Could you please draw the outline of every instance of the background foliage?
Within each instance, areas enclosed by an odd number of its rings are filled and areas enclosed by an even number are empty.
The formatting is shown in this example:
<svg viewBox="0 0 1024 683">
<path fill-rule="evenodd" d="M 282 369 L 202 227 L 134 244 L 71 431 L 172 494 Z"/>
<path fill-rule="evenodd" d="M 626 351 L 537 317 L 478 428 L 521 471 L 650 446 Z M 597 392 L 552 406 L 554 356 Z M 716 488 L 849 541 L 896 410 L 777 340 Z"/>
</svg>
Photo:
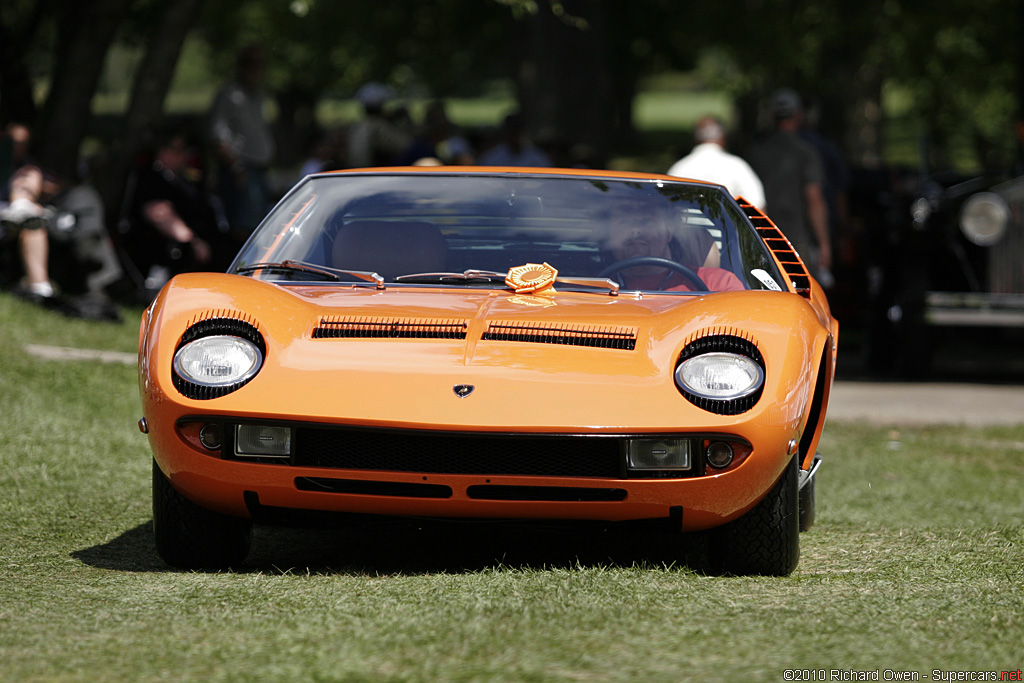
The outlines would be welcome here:
<svg viewBox="0 0 1024 683">
<path fill-rule="evenodd" d="M 320 125 L 324 111 L 354 113 L 329 104 L 347 101 L 361 84 L 373 79 L 391 84 L 406 100 L 488 97 L 499 91 L 524 112 L 533 130 L 593 147 L 601 158 L 643 155 L 643 146 L 661 142 L 638 135 L 633 106 L 653 77 L 672 72 L 692 72 L 690 92 L 715 91 L 729 98 L 737 146 L 749 141 L 764 123 L 761 105 L 774 87 L 798 87 L 816 104 L 822 131 L 842 144 L 852 164 L 875 167 L 894 161 L 915 161 L 916 138 L 924 139 L 932 169 L 1008 168 L 1020 151 L 1012 126 L 1022 117 L 1024 0 L 743 0 L 733 3 L 656 0 L 399 0 L 383 3 L 376 0 L 186 0 L 168 4 L 153 0 L 7 0 L 0 9 L 0 119 L 33 122 L 37 135 L 37 155 L 49 168 L 66 175 L 74 171 L 85 140 L 92 138 L 115 151 L 105 184 L 116 188 L 130 159 L 152 136 L 166 114 L 168 91 L 194 115 L 204 112 L 215 86 L 230 76 L 237 48 L 257 41 L 269 51 L 268 86 L 276 102 L 283 163 L 293 163 Z M 122 121 L 104 129 L 90 124 L 94 113 L 121 115 Z M 891 138 L 911 138 L 910 151 L 893 158 Z M 99 102 L 115 106 L 97 113 Z"/>
</svg>

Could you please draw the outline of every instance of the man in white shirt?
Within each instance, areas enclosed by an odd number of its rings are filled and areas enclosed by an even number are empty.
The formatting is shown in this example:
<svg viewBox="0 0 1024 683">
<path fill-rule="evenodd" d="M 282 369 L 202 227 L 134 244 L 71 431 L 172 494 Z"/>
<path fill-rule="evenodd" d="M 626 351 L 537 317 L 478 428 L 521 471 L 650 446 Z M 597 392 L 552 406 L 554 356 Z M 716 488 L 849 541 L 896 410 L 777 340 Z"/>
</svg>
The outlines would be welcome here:
<svg viewBox="0 0 1024 683">
<path fill-rule="evenodd" d="M 697 144 L 689 154 L 673 164 L 668 171 L 668 175 L 712 182 L 723 185 L 733 196 L 741 196 L 759 209 L 765 209 L 765 196 L 762 182 L 749 165 L 741 158 L 725 151 L 726 135 L 724 125 L 714 117 L 708 116 L 698 120 L 695 130 Z"/>
</svg>

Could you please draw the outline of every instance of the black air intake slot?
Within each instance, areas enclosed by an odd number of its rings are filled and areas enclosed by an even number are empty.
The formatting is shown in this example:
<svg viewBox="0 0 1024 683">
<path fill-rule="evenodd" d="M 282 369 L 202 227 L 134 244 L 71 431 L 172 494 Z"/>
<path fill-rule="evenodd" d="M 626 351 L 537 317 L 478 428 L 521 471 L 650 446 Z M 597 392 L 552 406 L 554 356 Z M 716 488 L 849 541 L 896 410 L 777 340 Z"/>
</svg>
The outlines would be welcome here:
<svg viewBox="0 0 1024 683">
<path fill-rule="evenodd" d="M 446 320 L 430 319 L 380 318 L 358 317 L 328 317 L 322 319 L 313 332 L 313 338 L 318 339 L 351 338 L 398 338 L 431 339 L 465 339 L 468 325 L 464 320 L 450 319 Z"/>
<path fill-rule="evenodd" d="M 538 343 L 626 350 L 634 350 L 636 345 L 637 332 L 634 328 L 575 325 L 568 326 L 555 323 L 526 323 L 497 321 L 489 324 L 481 339 L 491 341 L 504 341 Z"/>
</svg>

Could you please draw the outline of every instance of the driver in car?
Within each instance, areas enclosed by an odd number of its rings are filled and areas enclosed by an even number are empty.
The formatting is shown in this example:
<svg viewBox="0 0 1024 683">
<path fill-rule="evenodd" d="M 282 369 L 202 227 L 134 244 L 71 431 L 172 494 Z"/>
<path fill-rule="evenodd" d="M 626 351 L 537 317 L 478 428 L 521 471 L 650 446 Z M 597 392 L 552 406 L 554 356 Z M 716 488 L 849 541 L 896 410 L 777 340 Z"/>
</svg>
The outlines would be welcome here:
<svg viewBox="0 0 1024 683">
<path fill-rule="evenodd" d="M 645 258 L 650 260 L 631 265 L 608 275 L 619 280 L 626 290 L 698 291 L 703 289 L 686 271 L 696 275 L 706 286 L 707 291 L 729 291 L 746 289 L 741 281 L 731 272 L 719 267 L 720 255 L 717 245 L 707 230 L 699 227 L 689 227 L 677 234 L 669 227 L 667 217 L 656 206 L 634 204 L 613 210 L 608 221 L 608 234 L 604 245 L 616 263 L 634 259 Z M 655 259 L 662 259 L 676 263 L 683 268 L 675 269 L 659 262 Z"/>
</svg>

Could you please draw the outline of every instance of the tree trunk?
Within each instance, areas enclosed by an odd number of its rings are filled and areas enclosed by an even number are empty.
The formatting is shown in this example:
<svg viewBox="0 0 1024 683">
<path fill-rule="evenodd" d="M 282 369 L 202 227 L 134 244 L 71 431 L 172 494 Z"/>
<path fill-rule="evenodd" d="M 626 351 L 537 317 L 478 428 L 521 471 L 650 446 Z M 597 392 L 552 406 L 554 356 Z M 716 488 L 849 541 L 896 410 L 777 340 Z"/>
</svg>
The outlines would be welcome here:
<svg viewBox="0 0 1024 683">
<path fill-rule="evenodd" d="M 10 26 L 0 23 L 0 123 L 17 122 L 31 126 L 35 125 L 38 111 L 34 98 L 33 84 L 26 60 L 28 48 L 36 37 L 43 18 L 53 13 L 55 0 L 38 0 L 33 6 L 31 12 L 25 21 L 16 26 Z"/>
<path fill-rule="evenodd" d="M 24 42 L 15 38 L 15 30 L 0 23 L 0 124 L 15 121 L 31 125 L 36 118 L 36 108 L 33 96 L 31 79 L 24 58 Z"/>
<path fill-rule="evenodd" d="M 568 152 L 571 147 L 581 145 L 588 147 L 601 159 L 609 152 L 614 109 L 611 100 L 611 85 L 607 69 L 608 54 L 604 4 L 577 0 L 559 3 L 560 14 L 556 14 L 550 5 L 542 4 L 540 11 L 529 19 L 527 53 L 520 71 L 521 106 L 527 121 L 536 136 L 556 144 L 556 151 Z M 564 162 L 572 161 L 567 155 Z"/>
<path fill-rule="evenodd" d="M 125 181 L 139 152 L 154 142 L 163 114 L 163 107 L 185 39 L 204 0 L 177 0 L 166 4 L 155 20 L 153 32 L 148 41 L 148 48 L 134 78 L 129 108 L 124 121 L 123 133 L 114 144 L 100 183 L 110 225 L 116 221 L 123 199 Z"/>
<path fill-rule="evenodd" d="M 62 4 L 58 32 L 58 43 L 54 75 L 41 120 L 34 138 L 38 143 L 34 148 L 40 161 L 48 170 L 67 178 L 74 177 L 81 143 L 88 129 L 91 117 L 91 105 L 110 45 L 122 20 L 127 13 L 132 0 L 71 0 Z"/>
</svg>

